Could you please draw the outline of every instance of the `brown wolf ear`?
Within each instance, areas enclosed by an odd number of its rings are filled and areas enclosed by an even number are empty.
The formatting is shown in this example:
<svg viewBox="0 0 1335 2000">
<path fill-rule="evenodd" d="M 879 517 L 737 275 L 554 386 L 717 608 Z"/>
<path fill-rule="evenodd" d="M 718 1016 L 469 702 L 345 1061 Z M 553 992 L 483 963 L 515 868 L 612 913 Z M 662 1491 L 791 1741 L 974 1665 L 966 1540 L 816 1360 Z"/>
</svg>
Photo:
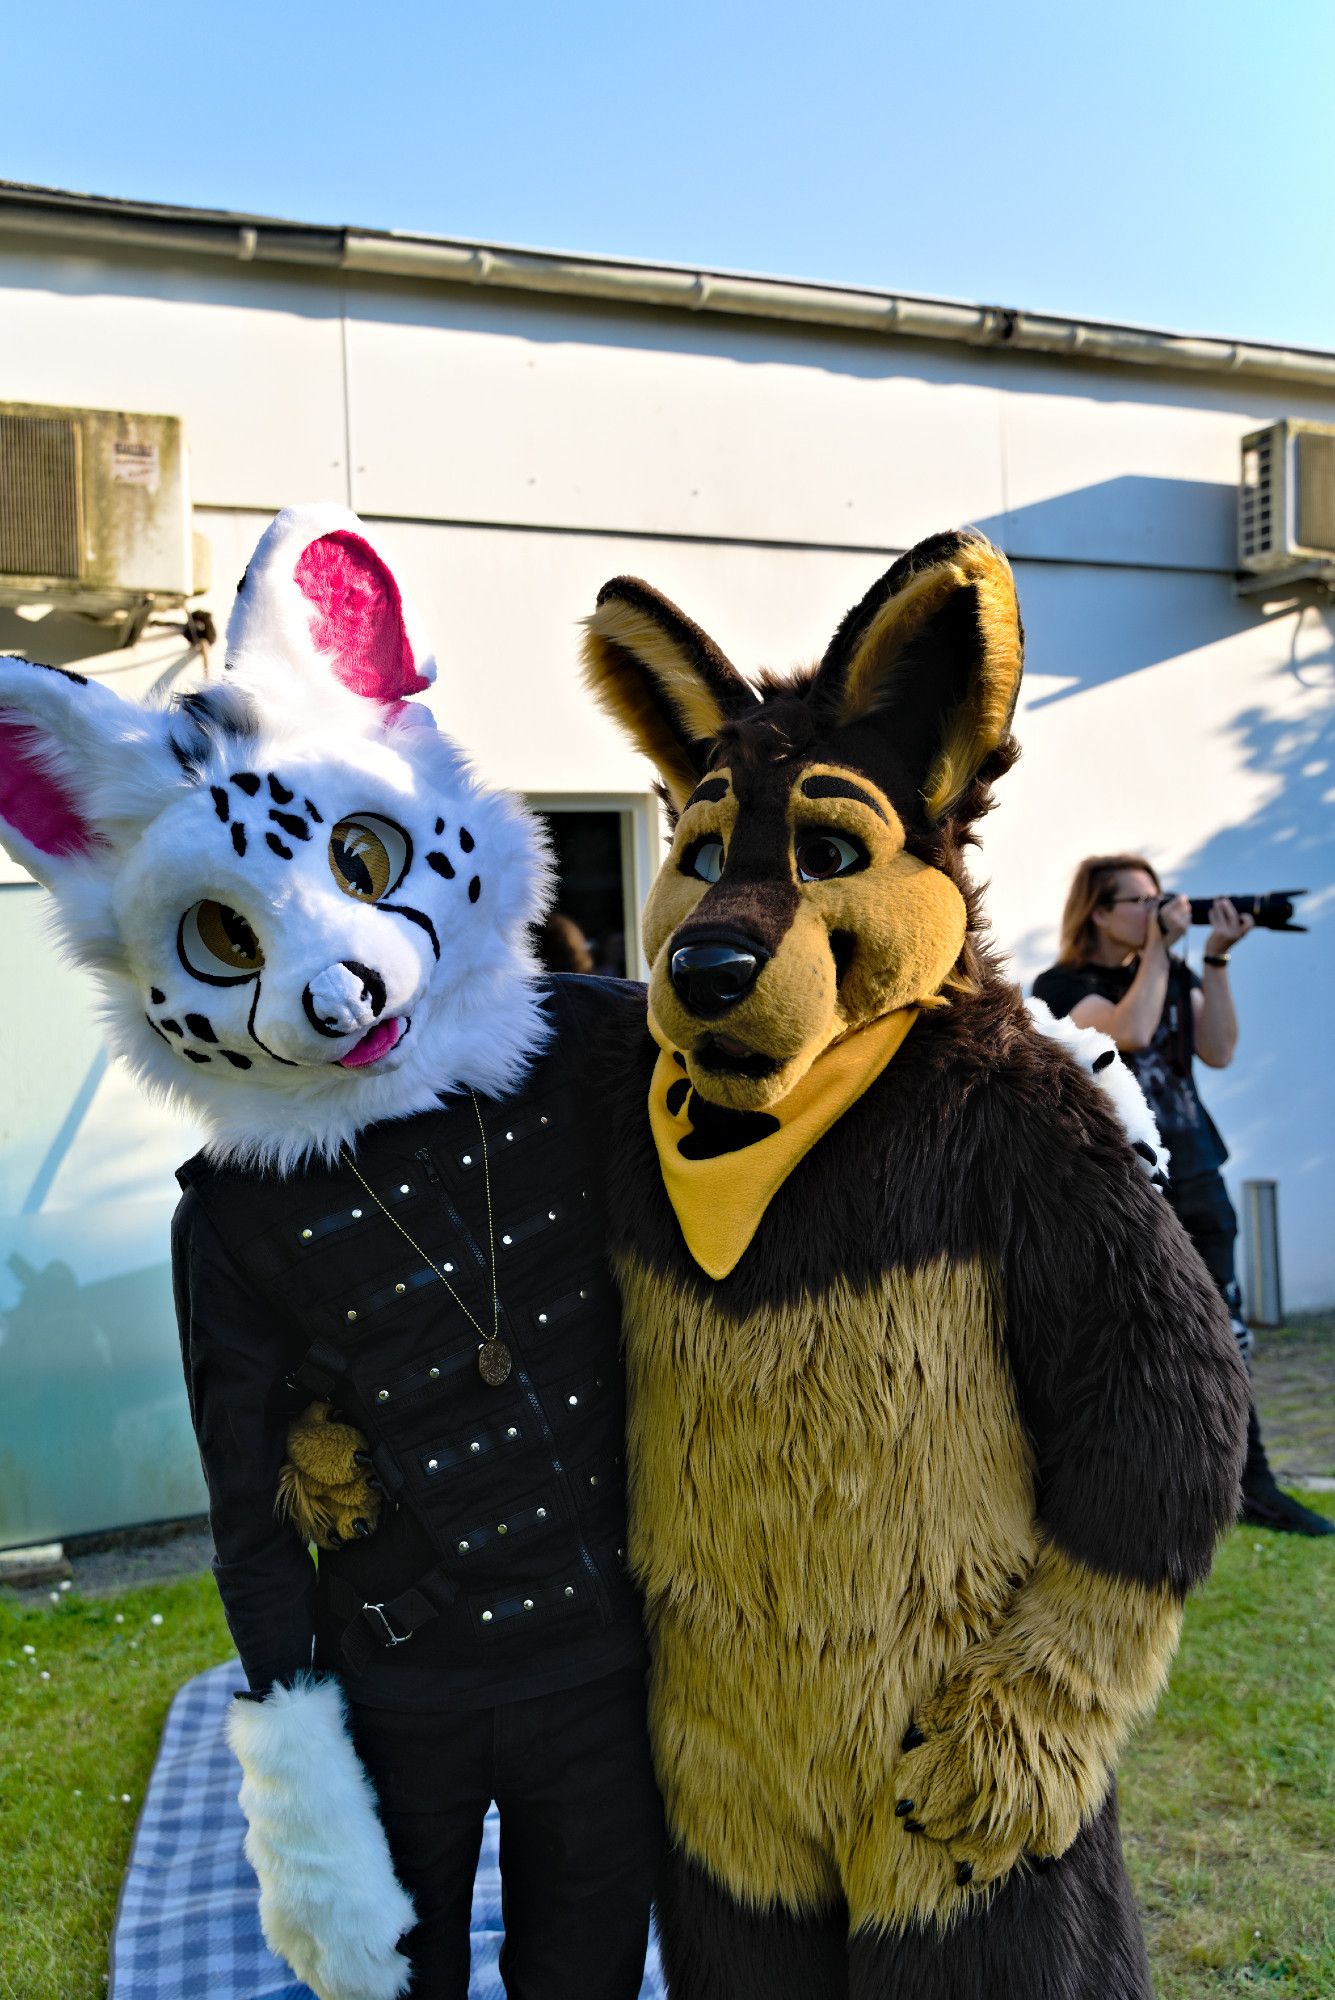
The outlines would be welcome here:
<svg viewBox="0 0 1335 2000">
<path fill-rule="evenodd" d="M 680 810 L 706 771 L 709 745 L 727 720 L 754 707 L 759 698 L 710 639 L 664 597 L 636 578 L 618 577 L 599 592 L 595 613 L 588 619 L 583 654 L 586 681 L 599 703 L 658 768 L 673 805 Z"/>
<path fill-rule="evenodd" d="M 958 802 L 988 757 L 1001 748 L 1014 752 L 1009 733 L 1022 673 L 1023 635 L 1012 574 L 1006 559 L 982 536 L 965 531 L 932 536 L 901 557 L 842 622 L 824 657 L 812 691 L 815 699 L 833 703 L 840 727 L 876 716 L 915 776 L 931 818 L 940 819 Z"/>
</svg>

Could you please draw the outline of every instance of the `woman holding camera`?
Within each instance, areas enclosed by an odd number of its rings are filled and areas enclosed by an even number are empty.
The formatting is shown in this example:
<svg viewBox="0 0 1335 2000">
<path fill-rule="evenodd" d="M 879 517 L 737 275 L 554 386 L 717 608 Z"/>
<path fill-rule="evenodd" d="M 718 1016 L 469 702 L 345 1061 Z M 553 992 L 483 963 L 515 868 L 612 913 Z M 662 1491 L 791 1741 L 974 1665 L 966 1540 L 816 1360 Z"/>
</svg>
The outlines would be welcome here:
<svg viewBox="0 0 1335 2000">
<path fill-rule="evenodd" d="M 1201 979 L 1170 950 L 1192 921 L 1188 897 L 1164 895 L 1155 869 L 1139 854 L 1087 857 L 1076 870 L 1063 913 L 1059 961 L 1036 979 L 1033 991 L 1054 1013 L 1110 1034 L 1144 1091 L 1170 1156 L 1168 1196 L 1228 1305 L 1244 1359 L 1249 1355 L 1251 1335 L 1242 1318 L 1234 1262 L 1236 1218 L 1219 1170 L 1228 1152 L 1195 1087 L 1193 1058 L 1219 1069 L 1230 1065 L 1239 1033 L 1228 977 L 1228 955 L 1253 926 L 1253 917 L 1240 915 L 1227 897 L 1212 905 Z M 1335 1525 L 1279 1490 L 1268 1465 L 1254 1405 L 1249 1414 L 1248 1449 L 1242 1484 L 1242 1517 L 1253 1524 L 1312 1535 L 1335 1534 Z"/>
</svg>

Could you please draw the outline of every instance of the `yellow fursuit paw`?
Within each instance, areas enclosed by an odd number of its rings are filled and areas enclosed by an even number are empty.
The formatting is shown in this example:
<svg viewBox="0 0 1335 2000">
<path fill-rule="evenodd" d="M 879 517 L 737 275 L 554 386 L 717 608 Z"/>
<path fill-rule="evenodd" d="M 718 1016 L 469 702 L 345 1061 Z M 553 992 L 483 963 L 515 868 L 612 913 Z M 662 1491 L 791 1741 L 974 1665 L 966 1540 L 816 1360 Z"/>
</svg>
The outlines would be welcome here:
<svg viewBox="0 0 1335 2000">
<path fill-rule="evenodd" d="M 940 1691 L 915 1715 L 891 1778 L 894 1811 L 906 1840 L 933 1843 L 951 1859 L 960 1888 L 983 1888 L 1009 1871 L 1024 1854 L 1040 1861 L 1062 1855 L 1105 1799 L 1119 1751 L 1137 1720 L 1149 1713 L 1165 1679 L 1182 1620 L 1180 1602 L 1167 1585 L 1151 1587 L 1093 1571 L 1047 1545 L 998 1630 L 967 1653 Z"/>
<path fill-rule="evenodd" d="M 291 1521 L 304 1538 L 322 1548 L 335 1548 L 351 1538 L 370 1535 L 378 1525 L 383 1499 L 373 1474 L 365 1437 L 341 1418 L 328 1402 L 312 1402 L 288 1431 L 288 1458 L 280 1472 L 277 1506 L 281 1516 Z"/>
<path fill-rule="evenodd" d="M 1099 1806 L 1111 1775 L 1102 1757 L 1030 1727 L 1039 1704 L 1025 1701 L 1023 1688 L 990 1686 L 964 1674 L 950 1684 L 904 1737 L 904 1754 L 893 1775 L 894 1811 L 906 1840 L 924 1841 L 945 1852 L 959 1888 L 983 1889 L 1010 1872 L 1023 1855 L 1043 1860 L 1063 1854 L 1074 1841 L 1083 1818 Z"/>
</svg>

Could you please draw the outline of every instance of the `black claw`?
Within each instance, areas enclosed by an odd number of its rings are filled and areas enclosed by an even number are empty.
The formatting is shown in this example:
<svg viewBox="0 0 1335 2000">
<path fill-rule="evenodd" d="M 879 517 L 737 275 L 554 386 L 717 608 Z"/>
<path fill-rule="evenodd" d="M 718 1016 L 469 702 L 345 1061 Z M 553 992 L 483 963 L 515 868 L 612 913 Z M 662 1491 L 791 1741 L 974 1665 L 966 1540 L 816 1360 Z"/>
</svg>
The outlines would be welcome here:
<svg viewBox="0 0 1335 2000">
<path fill-rule="evenodd" d="M 925 1824 L 915 1818 L 906 1818 L 903 1822 L 904 1829 L 912 1834 L 923 1833 Z"/>
<path fill-rule="evenodd" d="M 338 1408 L 331 1404 L 326 1407 L 325 1420 L 329 1424 L 339 1424 L 345 1421 L 344 1413 Z"/>
<path fill-rule="evenodd" d="M 383 1495 L 385 1491 L 383 1484 L 377 1477 L 371 1476 L 366 1482 L 369 1490 Z"/>
<path fill-rule="evenodd" d="M 355 1450 L 352 1455 L 354 1463 L 365 1468 L 371 1466 L 372 1460 L 370 1453 L 363 1450 Z"/>
<path fill-rule="evenodd" d="M 335 1530 L 332 1529 L 328 1531 L 327 1540 L 327 1545 L 332 1548 L 342 1547 L 343 1543 L 343 1537 Z"/>
<path fill-rule="evenodd" d="M 966 1886 L 972 1881 L 974 1872 L 973 1864 L 965 1861 L 957 1865 L 955 1880 L 958 1886 Z"/>
<path fill-rule="evenodd" d="M 924 1733 L 915 1725 L 911 1723 L 902 1740 L 902 1749 L 907 1752 L 921 1746 L 926 1740 Z"/>
<path fill-rule="evenodd" d="M 896 1816 L 902 1818 L 913 1811 L 913 1800 L 906 1798 L 901 1798 L 896 1804 L 894 1809 Z"/>
<path fill-rule="evenodd" d="M 371 1533 L 370 1525 L 364 1518 L 358 1517 L 352 1523 L 354 1533 L 361 1538 L 367 1538 Z"/>
</svg>

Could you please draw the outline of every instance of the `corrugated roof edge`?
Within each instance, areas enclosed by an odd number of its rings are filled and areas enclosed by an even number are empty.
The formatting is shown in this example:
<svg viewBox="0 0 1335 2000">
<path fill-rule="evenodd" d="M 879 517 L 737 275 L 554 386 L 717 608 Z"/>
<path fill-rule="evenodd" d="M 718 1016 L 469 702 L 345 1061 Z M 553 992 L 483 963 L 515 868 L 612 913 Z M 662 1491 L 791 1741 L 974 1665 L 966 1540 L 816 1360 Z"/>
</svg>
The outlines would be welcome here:
<svg viewBox="0 0 1335 2000">
<path fill-rule="evenodd" d="M 397 232 L 298 223 L 276 218 L 115 198 L 0 181 L 0 232 L 69 236 L 110 245 L 310 266 L 391 278 L 500 288 L 630 305 L 729 314 L 900 338 L 937 339 L 968 345 L 1335 389 L 1335 352 L 1230 340 L 910 294 L 501 245 Z"/>
</svg>

